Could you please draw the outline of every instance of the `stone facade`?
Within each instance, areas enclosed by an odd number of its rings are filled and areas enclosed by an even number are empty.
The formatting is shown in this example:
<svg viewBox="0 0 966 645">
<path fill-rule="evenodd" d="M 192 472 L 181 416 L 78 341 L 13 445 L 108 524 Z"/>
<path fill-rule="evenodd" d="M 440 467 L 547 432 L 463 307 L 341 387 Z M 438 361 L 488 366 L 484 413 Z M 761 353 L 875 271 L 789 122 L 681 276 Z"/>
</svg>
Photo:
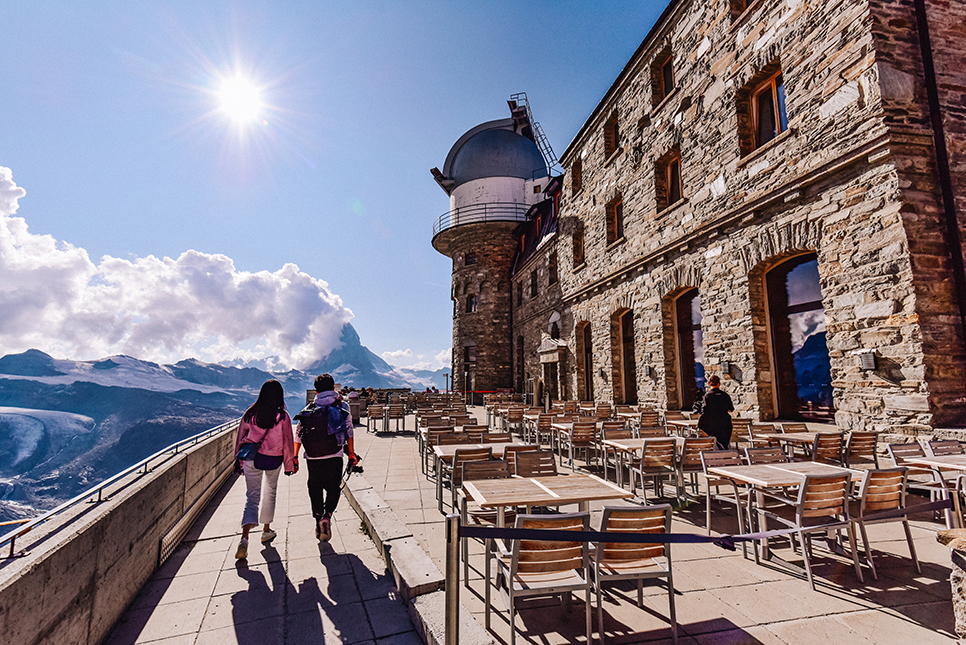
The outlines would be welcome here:
<svg viewBox="0 0 966 645">
<path fill-rule="evenodd" d="M 544 268 L 552 251 L 558 256 L 560 300 L 551 293 L 515 308 L 513 337 L 524 341 L 522 354 L 514 352 L 514 375 L 540 374 L 538 347 L 552 313 L 559 313 L 567 350 L 561 366 L 569 399 L 589 391 L 595 399 L 647 403 L 674 408 L 686 404 L 680 369 L 682 346 L 676 334 L 675 301 L 696 289 L 700 296 L 705 370 L 721 373 L 741 415 L 768 420 L 782 416 L 777 372 L 788 367 L 776 361 L 769 317 L 768 272 L 791 258 L 814 257 L 818 263 L 837 425 L 847 428 L 915 432 L 964 423 L 964 349 L 952 251 L 964 226 L 966 119 L 963 97 L 966 78 L 956 58 L 963 50 L 964 7 L 926 2 L 950 171 L 954 213 L 960 218 L 957 232 L 944 225 L 943 180 L 939 169 L 915 8 L 904 2 L 755 2 L 739 13 L 726 1 L 694 0 L 672 3 L 560 159 L 569 174 L 564 178 L 557 232 L 513 275 L 514 289 L 527 286 L 531 267 Z M 779 72 L 783 81 L 787 129 L 765 144 L 755 145 L 755 91 Z M 671 203 L 669 166 L 679 159 L 681 198 Z M 668 92 L 661 71 L 670 51 L 675 85 Z M 623 236 L 614 240 L 613 203 L 621 203 Z M 862 368 L 862 354 L 875 354 L 875 369 Z M 582 246 L 583 261 L 574 262 L 574 246 Z M 621 339 L 630 323 L 634 341 Z M 634 357 L 630 382 L 626 357 Z"/>
</svg>

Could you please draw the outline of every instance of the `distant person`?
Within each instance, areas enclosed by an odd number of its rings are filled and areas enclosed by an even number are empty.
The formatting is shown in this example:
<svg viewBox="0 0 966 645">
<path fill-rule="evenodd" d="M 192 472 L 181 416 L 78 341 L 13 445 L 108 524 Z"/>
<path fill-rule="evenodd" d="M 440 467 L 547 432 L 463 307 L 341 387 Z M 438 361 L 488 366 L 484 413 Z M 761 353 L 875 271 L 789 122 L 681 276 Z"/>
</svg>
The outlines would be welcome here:
<svg viewBox="0 0 966 645">
<path fill-rule="evenodd" d="M 243 415 L 236 438 L 235 452 L 236 458 L 243 443 L 260 443 L 254 459 L 241 461 L 247 489 L 245 506 L 242 519 L 242 536 L 236 554 L 236 559 L 247 559 L 249 533 L 259 522 L 263 524 L 261 543 L 268 543 L 277 535 L 270 525 L 274 518 L 278 476 L 284 464 L 286 476 L 298 471 L 291 420 L 285 408 L 283 389 L 279 381 L 273 379 L 264 383 L 255 402 Z"/>
<path fill-rule="evenodd" d="M 732 400 L 728 394 L 720 390 L 720 377 L 716 374 L 707 379 L 710 390 L 704 397 L 703 411 L 698 422 L 698 428 L 707 434 L 715 438 L 721 449 L 729 449 L 732 432 L 732 420 L 729 412 L 734 412 L 734 406 Z"/>
<path fill-rule="evenodd" d="M 317 393 L 313 402 L 296 415 L 300 445 L 304 447 L 308 474 L 308 491 L 316 524 L 316 538 L 327 542 L 331 537 L 331 518 L 340 500 L 344 454 L 348 457 L 351 465 L 357 464 L 359 460 L 354 450 L 353 424 L 349 406 L 334 389 L 334 378 L 328 373 L 317 376 L 314 385 Z"/>
</svg>

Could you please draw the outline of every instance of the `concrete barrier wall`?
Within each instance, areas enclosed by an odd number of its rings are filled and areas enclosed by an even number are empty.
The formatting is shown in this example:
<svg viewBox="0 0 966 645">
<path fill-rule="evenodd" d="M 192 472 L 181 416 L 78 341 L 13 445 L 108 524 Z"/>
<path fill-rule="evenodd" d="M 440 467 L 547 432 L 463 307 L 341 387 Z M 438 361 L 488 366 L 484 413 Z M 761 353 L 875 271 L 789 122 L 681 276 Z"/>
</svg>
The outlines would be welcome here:
<svg viewBox="0 0 966 645">
<path fill-rule="evenodd" d="M 188 508 L 233 462 L 234 432 L 226 432 L 160 463 L 147 475 L 132 475 L 112 487 L 110 500 L 95 504 L 80 504 L 39 527 L 18 542 L 18 548 L 28 547 L 30 554 L 24 557 L 0 561 L 0 642 L 22 645 L 101 643 L 157 568 L 160 539 Z"/>
</svg>

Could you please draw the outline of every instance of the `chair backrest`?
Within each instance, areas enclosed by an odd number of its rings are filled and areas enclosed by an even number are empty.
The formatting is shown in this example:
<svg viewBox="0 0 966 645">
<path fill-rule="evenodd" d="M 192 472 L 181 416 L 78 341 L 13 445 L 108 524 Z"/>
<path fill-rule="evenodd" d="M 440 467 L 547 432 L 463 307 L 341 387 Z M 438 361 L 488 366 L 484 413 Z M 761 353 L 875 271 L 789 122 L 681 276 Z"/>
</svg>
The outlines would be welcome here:
<svg viewBox="0 0 966 645">
<path fill-rule="evenodd" d="M 676 441 L 672 438 L 662 439 L 647 442 L 644 446 L 641 462 L 642 467 L 674 467 L 676 455 Z"/>
<path fill-rule="evenodd" d="M 638 420 L 641 427 L 655 427 L 661 425 L 660 414 L 657 410 L 648 408 L 649 409 L 642 409 Z"/>
<path fill-rule="evenodd" d="M 753 442 L 755 437 L 764 434 L 773 434 L 777 432 L 774 424 L 750 423 L 746 429 L 748 439 Z"/>
<path fill-rule="evenodd" d="M 369 417 L 380 417 L 384 414 L 385 410 L 385 406 L 381 404 L 370 404 L 367 408 L 367 413 Z"/>
<path fill-rule="evenodd" d="M 539 432 L 547 432 L 551 429 L 551 425 L 557 417 L 554 413 L 540 413 L 537 420 L 537 428 Z"/>
<path fill-rule="evenodd" d="M 842 456 L 842 435 L 838 434 L 816 434 L 812 449 L 812 460 L 825 463 L 837 462 L 841 462 Z"/>
<path fill-rule="evenodd" d="M 784 422 L 780 424 L 780 428 L 782 433 L 790 433 L 809 432 L 806 424 L 798 422 Z"/>
<path fill-rule="evenodd" d="M 592 401 L 581 401 L 579 404 L 579 408 L 582 414 L 585 411 L 594 411 L 596 407 L 596 403 Z"/>
<path fill-rule="evenodd" d="M 908 469 L 904 466 L 890 469 L 874 469 L 864 471 L 859 491 L 860 503 L 860 516 L 871 513 L 905 507 L 905 492 Z"/>
<path fill-rule="evenodd" d="M 452 473 L 452 482 L 454 486 L 458 486 L 462 483 L 463 465 L 468 462 L 478 462 L 492 460 L 492 448 L 486 447 L 484 448 L 469 448 L 457 449 L 454 454 Z"/>
<path fill-rule="evenodd" d="M 922 447 L 919 443 L 915 442 L 896 444 L 888 444 L 887 449 L 894 462 L 896 467 L 904 465 L 906 459 L 922 457 L 926 456 Z"/>
<path fill-rule="evenodd" d="M 515 464 L 514 471 L 517 476 L 524 477 L 531 477 L 552 476 L 557 474 L 557 466 L 554 454 L 550 451 L 538 450 L 514 453 Z"/>
<path fill-rule="evenodd" d="M 511 474 L 517 474 L 515 468 L 516 470 L 515 454 L 521 452 L 539 451 L 539 447 L 535 445 L 509 445 L 504 448 L 504 461 L 506 461 Z"/>
<path fill-rule="evenodd" d="M 602 433 L 608 430 L 617 430 L 626 428 L 626 423 L 622 420 L 605 420 L 601 422 L 600 427 Z"/>
<path fill-rule="evenodd" d="M 601 532 L 652 533 L 670 533 L 672 507 L 668 504 L 639 507 L 604 507 L 601 520 Z M 655 544 L 631 543 L 600 543 L 597 549 L 597 562 L 624 562 L 664 556 L 666 552 L 666 545 L 661 543 Z"/>
<path fill-rule="evenodd" d="M 634 430 L 626 427 L 622 424 L 610 425 L 610 422 L 606 422 L 602 425 L 601 432 L 601 436 L 603 440 L 622 439 L 629 439 L 634 437 Z"/>
<path fill-rule="evenodd" d="M 574 422 L 570 435 L 570 441 L 575 444 L 583 444 L 592 443 L 596 437 L 597 430 L 595 422 L 582 422 Z"/>
<path fill-rule="evenodd" d="M 926 449 L 931 456 L 940 456 L 947 455 L 964 454 L 963 448 L 959 441 L 953 440 L 936 440 L 927 442 Z"/>
<path fill-rule="evenodd" d="M 437 427 L 446 427 L 452 425 L 448 417 L 443 417 L 441 413 L 436 415 L 426 417 L 426 427 L 430 428 Z"/>
<path fill-rule="evenodd" d="M 507 418 L 507 423 L 522 423 L 523 420 L 524 408 L 520 407 L 515 407 L 508 409 Z"/>
<path fill-rule="evenodd" d="M 848 494 L 851 489 L 851 473 L 846 473 L 841 475 L 825 476 L 807 476 L 799 490 L 797 514 L 801 523 L 808 518 L 827 518 L 835 515 L 848 517 Z"/>
<path fill-rule="evenodd" d="M 664 416 L 665 422 L 675 420 L 686 420 L 689 418 L 681 411 L 677 411 L 669 410 L 664 412 Z"/>
<path fill-rule="evenodd" d="M 518 573 L 546 573 L 579 569 L 586 569 L 589 563 L 587 543 L 580 540 L 569 542 L 526 540 L 515 539 L 512 541 L 511 580 Z M 560 515 L 535 515 L 521 514 L 516 517 L 515 528 L 588 531 L 590 526 L 590 516 L 588 512 Z"/>
<path fill-rule="evenodd" d="M 737 450 L 710 450 L 699 453 L 703 469 L 707 475 L 708 468 L 715 467 L 722 467 L 743 465 L 743 460 Z"/>
<path fill-rule="evenodd" d="M 435 445 L 437 442 L 437 438 L 442 434 L 452 433 L 455 429 L 450 426 L 446 426 L 442 427 L 426 427 L 426 437 L 428 445 Z"/>
<path fill-rule="evenodd" d="M 606 419 L 610 417 L 612 413 L 613 409 L 612 405 L 608 402 L 600 402 L 597 404 L 596 411 L 597 417 L 600 419 Z"/>
<path fill-rule="evenodd" d="M 713 451 L 715 448 L 715 437 L 687 437 L 684 441 L 681 454 L 680 462 L 680 466 L 683 470 L 690 471 L 703 471 L 701 456 L 704 451 Z"/>
<path fill-rule="evenodd" d="M 405 409 L 405 404 L 397 403 L 389 403 L 388 410 L 389 418 L 396 419 L 405 417 L 406 410 Z"/>
<path fill-rule="evenodd" d="M 483 443 L 507 443 L 513 441 L 512 434 L 510 433 L 498 433 L 488 432 L 483 435 Z"/>
<path fill-rule="evenodd" d="M 866 461 L 875 462 L 875 453 L 877 441 L 877 433 L 874 431 L 854 431 L 849 434 L 844 451 L 846 464 L 858 461 Z"/>
<path fill-rule="evenodd" d="M 568 414 L 571 415 L 579 413 L 579 405 L 577 401 L 565 401 L 564 403 L 563 410 L 564 414 Z"/>
<path fill-rule="evenodd" d="M 476 461 L 464 462 L 461 467 L 461 471 L 459 475 L 461 483 L 472 481 L 509 478 L 511 474 L 509 466 L 504 460 L 492 459 L 487 461 Z"/>
<path fill-rule="evenodd" d="M 668 436 L 667 429 L 665 425 L 641 425 L 638 429 L 638 437 L 653 437 Z"/>
<path fill-rule="evenodd" d="M 463 433 L 473 437 L 473 442 L 478 443 L 484 443 L 483 437 L 488 432 L 488 427 L 484 425 L 465 425 L 461 428 Z"/>
<path fill-rule="evenodd" d="M 472 438 L 464 433 L 448 432 L 444 432 L 434 435 L 434 437 L 437 445 L 446 445 L 467 444 L 472 443 Z"/>
<path fill-rule="evenodd" d="M 788 456 L 779 446 L 769 446 L 757 448 L 751 447 L 745 449 L 745 457 L 748 464 L 758 464 L 779 463 L 788 462 Z"/>
<path fill-rule="evenodd" d="M 748 419 L 734 418 L 732 421 L 732 436 L 736 438 L 739 437 L 746 437 L 750 439 L 749 428 L 751 426 L 752 420 Z"/>
</svg>

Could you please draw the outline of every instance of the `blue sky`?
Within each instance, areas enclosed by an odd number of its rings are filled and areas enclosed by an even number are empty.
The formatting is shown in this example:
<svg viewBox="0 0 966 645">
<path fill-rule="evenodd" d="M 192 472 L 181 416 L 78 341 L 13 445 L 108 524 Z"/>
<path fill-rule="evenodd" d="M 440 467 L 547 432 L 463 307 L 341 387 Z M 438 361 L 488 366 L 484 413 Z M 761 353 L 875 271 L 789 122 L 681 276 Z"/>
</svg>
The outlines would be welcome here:
<svg viewBox="0 0 966 645">
<path fill-rule="evenodd" d="M 665 2 L 60 2 L 40 1 L 7 4 L 0 28 L 0 58 L 5 66 L 0 113 L 0 179 L 0 311 L 0 355 L 34 346 L 62 358 L 89 359 L 122 352 L 167 362 L 194 355 L 205 360 L 254 360 L 267 353 L 277 357 L 276 365 L 298 366 L 335 342 L 327 330 L 350 318 L 365 345 L 398 366 L 432 365 L 451 344 L 450 262 L 430 246 L 432 224 L 449 203 L 430 175 L 459 136 L 478 123 L 507 116 L 506 98 L 527 91 L 534 114 L 558 155 L 567 146 L 663 10 Z M 263 107 L 257 121 L 239 125 L 221 111 L 217 92 L 224 78 L 242 76 L 260 88 Z"/>
</svg>

